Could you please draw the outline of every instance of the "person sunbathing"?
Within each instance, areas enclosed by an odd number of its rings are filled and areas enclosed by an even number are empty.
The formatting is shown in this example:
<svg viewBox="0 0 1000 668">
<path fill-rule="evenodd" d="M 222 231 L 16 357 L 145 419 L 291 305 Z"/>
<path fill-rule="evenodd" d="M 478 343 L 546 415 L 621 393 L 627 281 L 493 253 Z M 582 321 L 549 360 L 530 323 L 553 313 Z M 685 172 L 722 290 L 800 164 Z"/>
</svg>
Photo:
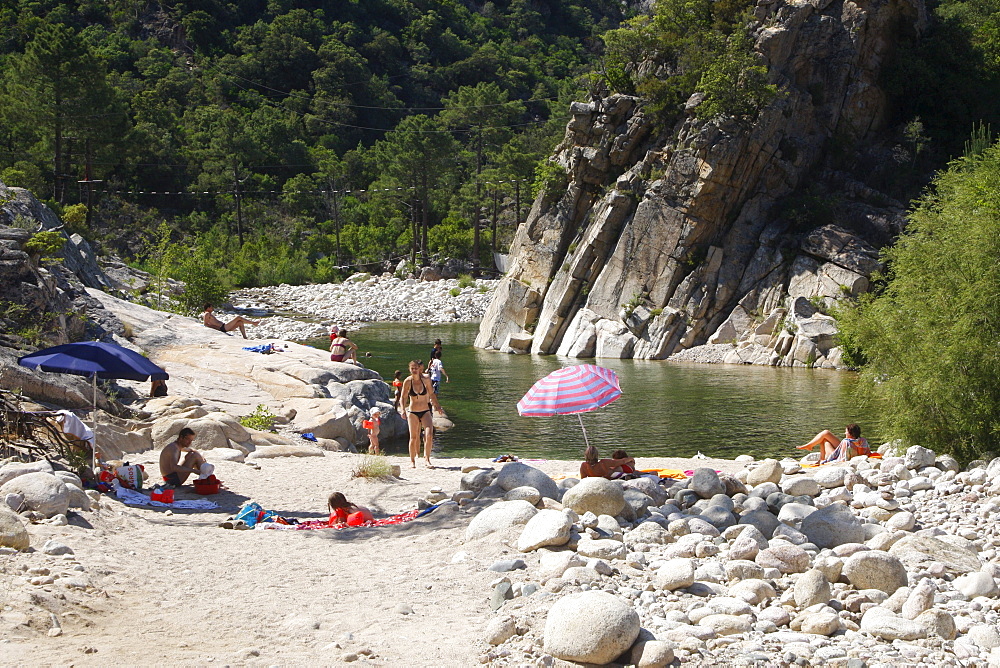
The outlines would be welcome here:
<svg viewBox="0 0 1000 668">
<path fill-rule="evenodd" d="M 823 430 L 807 443 L 796 448 L 810 451 L 817 445 L 821 445 L 820 458 L 822 463 L 837 461 L 846 461 L 855 456 L 867 456 L 871 454 L 871 449 L 866 439 L 861 436 L 861 429 L 859 425 L 852 423 L 846 426 L 844 440 L 839 439 L 829 430 Z"/>
<path fill-rule="evenodd" d="M 367 508 L 350 503 L 342 492 L 333 492 L 328 499 L 328 504 L 330 512 L 329 524 L 332 525 L 345 523 L 351 526 L 356 526 L 374 519 L 371 512 Z"/>
<path fill-rule="evenodd" d="M 584 452 L 584 461 L 581 465 L 580 474 L 581 478 L 594 477 L 602 477 L 610 479 L 622 476 L 624 467 L 629 467 L 634 471 L 635 459 L 627 456 L 619 459 L 609 458 L 600 459 L 598 448 L 589 445 Z"/>
<path fill-rule="evenodd" d="M 203 320 L 204 326 L 227 333 L 238 328 L 244 339 L 248 338 L 244 327 L 246 324 L 255 325 L 260 325 L 259 321 L 252 321 L 243 317 L 238 315 L 227 323 L 221 322 L 214 314 L 214 305 L 206 303 L 204 306 Z"/>
</svg>

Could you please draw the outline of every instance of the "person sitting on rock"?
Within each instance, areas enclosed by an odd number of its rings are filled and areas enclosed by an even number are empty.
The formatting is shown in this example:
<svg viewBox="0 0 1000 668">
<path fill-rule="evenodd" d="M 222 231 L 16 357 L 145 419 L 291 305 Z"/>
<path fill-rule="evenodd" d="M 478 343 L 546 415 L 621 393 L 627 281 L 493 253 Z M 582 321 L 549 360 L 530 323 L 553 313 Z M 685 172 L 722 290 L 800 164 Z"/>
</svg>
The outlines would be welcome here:
<svg viewBox="0 0 1000 668">
<path fill-rule="evenodd" d="M 328 499 L 328 504 L 330 512 L 329 523 L 332 526 L 345 523 L 351 526 L 357 526 L 374 519 L 370 510 L 366 508 L 349 502 L 341 492 L 333 492 Z"/>
<path fill-rule="evenodd" d="M 213 314 L 214 306 L 207 302 L 204 306 L 203 321 L 205 326 L 212 329 L 216 329 L 224 333 L 239 329 L 244 339 L 248 338 L 244 327 L 246 324 L 255 325 L 260 325 L 259 321 L 252 321 L 243 317 L 238 315 L 227 323 L 222 322 Z"/>
<path fill-rule="evenodd" d="M 214 472 L 214 466 L 206 461 L 203 455 L 190 448 L 195 438 L 195 432 L 186 426 L 180 430 L 176 439 L 163 448 L 160 455 L 159 464 L 162 478 L 169 485 L 176 487 L 184 484 L 190 475 L 194 474 L 206 478 Z"/>
<path fill-rule="evenodd" d="M 845 428 L 845 436 L 843 440 L 838 439 L 830 430 L 824 430 L 817 434 L 812 440 L 805 444 L 797 447 L 798 449 L 811 450 L 817 445 L 821 445 L 820 457 L 821 463 L 827 463 L 835 461 L 846 461 L 855 456 L 870 456 L 871 450 L 867 440 L 861 436 L 861 429 L 859 425 L 852 423 Z"/>
<path fill-rule="evenodd" d="M 330 348 L 331 356 L 331 361 L 338 362 L 350 361 L 352 363 L 357 364 L 357 345 L 347 338 L 347 331 L 341 329 L 336 338 L 332 340 Z"/>
<path fill-rule="evenodd" d="M 584 461 L 581 465 L 580 474 L 581 479 L 589 477 L 602 477 L 610 479 L 622 476 L 624 466 L 631 467 L 634 471 L 635 459 L 627 456 L 619 459 L 611 458 L 600 458 L 598 449 L 594 446 L 587 446 L 584 455 Z"/>
</svg>

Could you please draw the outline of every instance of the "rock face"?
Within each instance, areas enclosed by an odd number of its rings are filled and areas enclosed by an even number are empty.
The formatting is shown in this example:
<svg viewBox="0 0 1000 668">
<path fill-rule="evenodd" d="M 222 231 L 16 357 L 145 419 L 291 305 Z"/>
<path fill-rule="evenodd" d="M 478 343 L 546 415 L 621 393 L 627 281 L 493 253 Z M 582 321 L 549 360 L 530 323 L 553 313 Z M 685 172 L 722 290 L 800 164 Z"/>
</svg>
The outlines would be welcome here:
<svg viewBox="0 0 1000 668">
<path fill-rule="evenodd" d="M 570 356 L 659 359 L 699 344 L 726 344 L 725 362 L 836 367 L 840 359 L 834 320 L 815 308 L 845 292 L 855 294 L 868 290 L 870 274 L 879 266 L 876 250 L 899 232 L 904 207 L 859 181 L 861 177 L 837 171 L 826 160 L 832 137 L 875 146 L 887 122 L 887 97 L 879 86 L 880 67 L 905 34 L 920 31 L 926 21 L 923 4 L 904 0 L 861 6 L 850 2 L 796 3 L 780 1 L 756 6 L 754 33 L 759 60 L 783 93 L 763 109 L 754 123 L 697 119 L 698 94 L 687 103 L 688 116 L 660 136 L 638 98 L 616 95 L 589 103 L 573 103 L 565 138 L 551 160 L 566 172 L 566 188 L 541 192 L 512 244 L 508 270 L 485 313 L 475 345 L 483 348 Z M 842 193 L 836 213 L 798 225 L 788 213 L 807 182 L 812 187 Z"/>
</svg>

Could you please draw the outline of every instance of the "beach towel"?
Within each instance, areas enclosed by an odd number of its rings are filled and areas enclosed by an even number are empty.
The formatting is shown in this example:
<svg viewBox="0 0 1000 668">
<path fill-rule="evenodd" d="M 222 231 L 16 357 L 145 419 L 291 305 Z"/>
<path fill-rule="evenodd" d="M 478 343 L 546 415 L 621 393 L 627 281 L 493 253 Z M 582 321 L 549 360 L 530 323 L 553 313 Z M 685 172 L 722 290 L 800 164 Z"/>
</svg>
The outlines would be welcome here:
<svg viewBox="0 0 1000 668">
<path fill-rule="evenodd" d="M 119 500 L 128 505 L 141 505 L 176 509 L 209 510 L 215 509 L 219 507 L 215 502 L 208 500 L 178 500 L 169 504 L 157 501 L 153 501 L 144 493 L 134 490 L 130 490 L 119 484 L 115 488 L 115 494 Z"/>
<path fill-rule="evenodd" d="M 815 468 L 829 464 L 843 464 L 850 460 L 831 460 L 829 461 L 824 461 L 813 463 L 806 463 L 800 464 L 804 468 Z M 861 455 L 873 459 L 880 459 L 884 456 L 880 453 L 872 452 L 867 455 Z"/>
<path fill-rule="evenodd" d="M 422 510 L 416 509 L 383 518 L 379 518 L 357 525 L 359 527 L 379 527 L 399 524 L 411 521 L 430 513 L 437 508 L 439 503 Z M 291 526 L 265 522 L 256 524 L 255 529 L 288 529 L 305 530 L 328 529 L 341 529 L 348 528 L 348 524 L 331 524 L 329 520 L 311 520 Z"/>
<path fill-rule="evenodd" d="M 668 478 L 676 480 L 684 480 L 693 475 L 694 471 L 685 471 L 674 469 L 645 469 L 638 471 L 641 473 L 647 473 L 655 475 L 661 478 Z"/>
<path fill-rule="evenodd" d="M 93 445 L 94 443 L 94 432 L 88 427 L 74 414 L 67 410 L 59 410 L 55 418 L 63 432 L 80 440 L 86 441 Z"/>
<path fill-rule="evenodd" d="M 254 352 L 264 354 L 270 354 L 274 352 L 273 344 L 259 344 L 261 345 L 246 346 L 242 348 L 245 351 Z"/>
</svg>

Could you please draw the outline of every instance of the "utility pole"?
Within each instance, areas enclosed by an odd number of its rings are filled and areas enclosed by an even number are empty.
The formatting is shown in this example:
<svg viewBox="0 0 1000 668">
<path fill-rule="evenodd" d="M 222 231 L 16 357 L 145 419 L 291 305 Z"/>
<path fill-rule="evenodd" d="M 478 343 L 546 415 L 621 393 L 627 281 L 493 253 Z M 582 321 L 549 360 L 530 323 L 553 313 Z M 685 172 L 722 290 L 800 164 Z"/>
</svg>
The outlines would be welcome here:
<svg viewBox="0 0 1000 668">
<path fill-rule="evenodd" d="M 491 249 L 493 255 L 495 256 L 497 249 L 498 210 L 498 190 L 494 187 L 493 192 L 492 230 Z"/>
<path fill-rule="evenodd" d="M 521 216 L 520 211 L 520 192 L 519 194 L 520 186 L 520 179 L 514 179 L 515 187 L 515 226 L 519 225 Z"/>
<path fill-rule="evenodd" d="M 233 168 L 234 180 L 234 192 L 236 215 L 237 232 L 240 246 L 242 247 L 243 243 L 242 218 L 241 203 L 242 196 L 241 189 L 242 181 L 239 176 L 238 166 L 235 163 Z"/>
<path fill-rule="evenodd" d="M 85 226 L 87 230 L 91 230 L 93 203 L 93 198 L 94 184 L 103 183 L 103 180 L 96 180 L 92 178 L 92 174 L 91 145 L 89 137 L 85 144 L 85 179 L 77 182 L 85 185 L 87 194 Z"/>
</svg>

